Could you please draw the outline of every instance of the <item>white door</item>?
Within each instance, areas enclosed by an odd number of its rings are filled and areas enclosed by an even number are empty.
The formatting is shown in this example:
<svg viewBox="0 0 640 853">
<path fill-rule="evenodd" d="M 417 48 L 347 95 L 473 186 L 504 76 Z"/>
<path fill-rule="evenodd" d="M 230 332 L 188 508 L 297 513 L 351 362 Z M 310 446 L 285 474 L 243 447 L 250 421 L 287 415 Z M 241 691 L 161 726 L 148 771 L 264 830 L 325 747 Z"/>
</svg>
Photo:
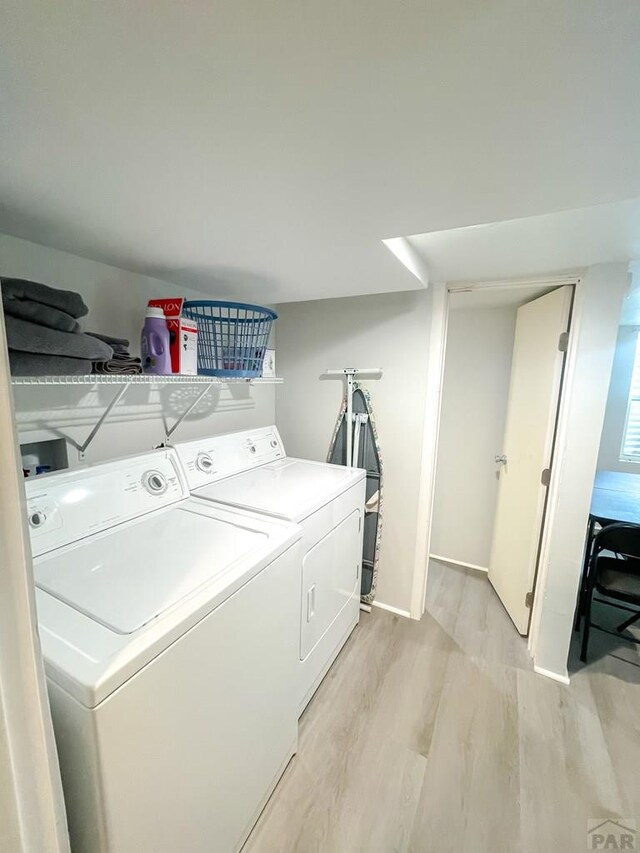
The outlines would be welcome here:
<svg viewBox="0 0 640 853">
<path fill-rule="evenodd" d="M 489 568 L 489 579 L 521 635 L 528 633 L 536 566 L 547 488 L 543 481 L 543 470 L 550 468 L 564 356 L 559 347 L 560 335 L 568 329 L 572 292 L 572 287 L 564 286 L 519 308 L 517 318 L 504 442 L 501 453 L 506 461 L 500 462 L 498 498 Z"/>
</svg>

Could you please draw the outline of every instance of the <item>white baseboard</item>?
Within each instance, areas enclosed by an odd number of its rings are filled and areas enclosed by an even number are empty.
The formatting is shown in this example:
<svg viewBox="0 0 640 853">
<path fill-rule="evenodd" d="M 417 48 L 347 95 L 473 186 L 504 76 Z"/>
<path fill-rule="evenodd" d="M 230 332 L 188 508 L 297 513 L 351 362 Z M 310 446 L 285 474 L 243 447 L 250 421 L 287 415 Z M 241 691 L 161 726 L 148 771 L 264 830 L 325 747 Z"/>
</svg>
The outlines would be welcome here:
<svg viewBox="0 0 640 853">
<path fill-rule="evenodd" d="M 568 675 L 563 675 L 543 668 L 536 665 L 534 665 L 534 670 L 536 673 L 561 683 L 567 685 L 571 684 Z"/>
<path fill-rule="evenodd" d="M 397 608 L 374 600 L 371 605 L 373 606 L 400 616 L 407 618 L 411 618 L 411 615 L 409 611 Z"/>
<path fill-rule="evenodd" d="M 441 562 L 466 568 L 481 572 L 488 573 L 488 567 L 478 565 L 457 560 L 434 554 L 430 554 L 429 558 Z"/>
</svg>

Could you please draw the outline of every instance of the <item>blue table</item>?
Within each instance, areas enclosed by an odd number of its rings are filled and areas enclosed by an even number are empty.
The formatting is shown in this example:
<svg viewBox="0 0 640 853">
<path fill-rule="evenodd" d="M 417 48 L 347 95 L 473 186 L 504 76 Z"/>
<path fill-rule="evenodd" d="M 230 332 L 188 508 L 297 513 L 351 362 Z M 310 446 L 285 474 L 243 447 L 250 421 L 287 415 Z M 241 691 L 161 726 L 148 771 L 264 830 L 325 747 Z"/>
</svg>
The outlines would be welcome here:
<svg viewBox="0 0 640 853">
<path fill-rule="evenodd" d="M 596 476 L 590 510 L 590 527 L 592 522 L 596 523 L 601 522 L 609 523 L 622 522 L 640 524 L 640 474 L 632 474 L 609 471 L 599 471 Z"/>
</svg>

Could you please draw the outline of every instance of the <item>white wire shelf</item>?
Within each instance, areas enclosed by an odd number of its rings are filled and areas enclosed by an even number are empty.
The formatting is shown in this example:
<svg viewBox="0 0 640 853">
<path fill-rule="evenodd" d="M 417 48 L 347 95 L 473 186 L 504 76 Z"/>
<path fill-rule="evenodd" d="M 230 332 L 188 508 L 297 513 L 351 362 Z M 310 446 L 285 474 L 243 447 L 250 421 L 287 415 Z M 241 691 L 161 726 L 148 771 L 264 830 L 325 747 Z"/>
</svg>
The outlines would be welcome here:
<svg viewBox="0 0 640 853">
<path fill-rule="evenodd" d="M 172 375 L 162 376 L 139 374 L 64 376 L 44 376 L 12 377 L 12 385 L 16 387 L 50 387 L 55 386 L 62 387 L 83 386 L 89 389 L 99 386 L 110 386 L 114 389 L 109 401 L 83 443 L 71 442 L 76 446 L 80 460 L 84 459 L 86 451 L 113 410 L 124 397 L 128 389 L 133 385 L 159 388 L 173 385 L 192 386 L 199 386 L 193 399 L 185 402 L 185 408 L 171 426 L 165 421 L 165 443 L 169 443 L 171 436 L 187 416 L 191 413 L 213 388 L 230 384 L 239 385 L 270 385 L 281 384 L 283 379 L 275 377 L 243 378 L 196 375 Z"/>
<path fill-rule="evenodd" d="M 75 385 L 91 386 L 96 385 L 170 385 L 174 384 L 201 385 L 249 384 L 254 385 L 267 385 L 282 384 L 284 379 L 276 377 L 261 377 L 253 378 L 231 377 L 220 377 L 200 375 L 150 375 L 140 374 L 136 375 L 126 374 L 116 375 L 93 374 L 77 376 L 35 376 L 13 377 L 11 383 L 15 386 L 43 386 L 60 385 L 64 386 Z"/>
</svg>

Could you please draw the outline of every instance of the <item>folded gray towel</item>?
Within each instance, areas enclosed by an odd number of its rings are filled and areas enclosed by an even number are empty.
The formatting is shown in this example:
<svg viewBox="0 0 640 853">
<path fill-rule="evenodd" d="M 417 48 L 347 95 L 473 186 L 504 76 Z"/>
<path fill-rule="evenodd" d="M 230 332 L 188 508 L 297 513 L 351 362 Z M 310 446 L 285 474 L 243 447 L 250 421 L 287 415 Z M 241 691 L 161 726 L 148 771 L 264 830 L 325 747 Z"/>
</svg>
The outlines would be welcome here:
<svg viewBox="0 0 640 853">
<path fill-rule="evenodd" d="M 134 357 L 127 353 L 122 353 L 115 351 L 113 357 L 112 361 L 127 361 L 136 363 L 141 364 L 141 358 L 137 357 Z"/>
<path fill-rule="evenodd" d="M 43 284 L 26 280 L 11 278 L 0 277 L 0 281 L 3 296 L 9 299 L 34 301 L 57 309 L 77 318 L 84 316 L 88 313 L 88 309 L 79 293 L 49 287 Z"/>
<path fill-rule="evenodd" d="M 65 332 L 74 333 L 80 331 L 80 324 L 71 315 L 50 306 L 30 300 L 8 298 L 3 292 L 2 301 L 5 314 L 11 316 L 29 321 Z"/>
<path fill-rule="evenodd" d="M 58 376 L 87 375 L 91 373 L 92 364 L 89 360 L 59 356 L 55 356 L 16 351 L 9 349 L 9 355 L 10 371 L 13 376 Z"/>
<path fill-rule="evenodd" d="M 92 372 L 95 374 L 120 375 L 134 375 L 142 373 L 141 360 L 137 358 L 125 358 L 114 356 L 113 359 L 103 362 L 94 362 Z"/>
<path fill-rule="evenodd" d="M 67 333 L 18 319 L 11 316 L 6 316 L 5 321 L 7 336 L 7 342 L 10 349 L 26 352 L 65 356 L 93 361 L 106 361 L 113 357 L 113 349 L 106 344 L 94 338 L 82 333 Z"/>
<path fill-rule="evenodd" d="M 113 337 L 99 333 L 97 333 L 88 331 L 85 333 L 109 345 L 116 351 L 127 351 L 131 342 L 127 339 Z"/>
</svg>

